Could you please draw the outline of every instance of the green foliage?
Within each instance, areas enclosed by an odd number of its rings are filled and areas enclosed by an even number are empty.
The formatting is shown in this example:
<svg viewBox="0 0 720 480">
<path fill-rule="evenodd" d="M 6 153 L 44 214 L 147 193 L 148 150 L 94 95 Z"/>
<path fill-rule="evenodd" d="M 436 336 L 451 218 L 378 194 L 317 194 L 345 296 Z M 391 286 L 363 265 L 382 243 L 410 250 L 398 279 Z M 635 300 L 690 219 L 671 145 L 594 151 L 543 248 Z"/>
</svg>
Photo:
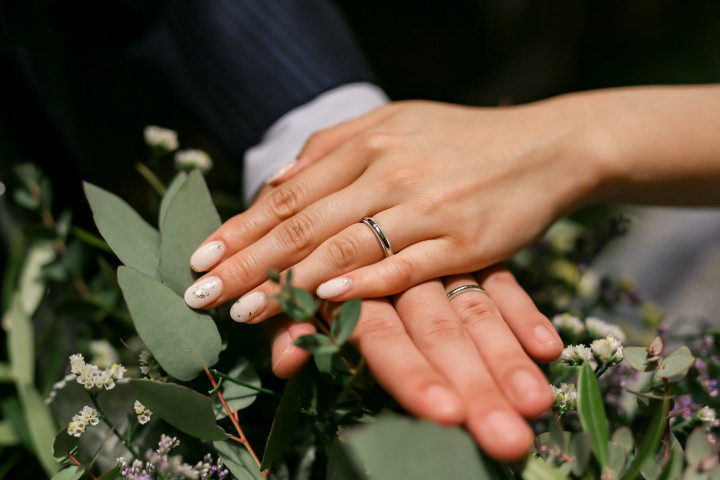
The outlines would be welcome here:
<svg viewBox="0 0 720 480">
<path fill-rule="evenodd" d="M 581 367 L 578 382 L 578 414 L 584 431 L 593 436 L 592 448 L 596 459 L 602 469 L 608 466 L 609 458 L 608 446 L 609 436 L 608 425 L 601 393 L 594 372 L 587 361 Z"/>
<path fill-rule="evenodd" d="M 237 480 L 262 480 L 265 478 L 252 457 L 244 447 L 233 442 L 227 441 L 214 443 L 214 447 L 219 456 Z"/>
</svg>

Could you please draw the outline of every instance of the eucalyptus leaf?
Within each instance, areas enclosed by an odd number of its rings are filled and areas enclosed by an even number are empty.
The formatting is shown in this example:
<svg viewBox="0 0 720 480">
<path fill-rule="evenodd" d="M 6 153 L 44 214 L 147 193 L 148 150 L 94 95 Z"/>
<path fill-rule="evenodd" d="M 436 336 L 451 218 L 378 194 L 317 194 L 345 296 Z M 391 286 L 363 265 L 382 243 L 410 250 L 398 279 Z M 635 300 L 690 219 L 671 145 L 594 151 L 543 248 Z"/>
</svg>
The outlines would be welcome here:
<svg viewBox="0 0 720 480">
<path fill-rule="evenodd" d="M 611 441 L 608 444 L 608 452 L 609 454 L 608 465 L 605 471 L 610 478 L 619 478 L 622 471 L 625 466 L 627 458 L 627 453 L 621 445 Z"/>
<path fill-rule="evenodd" d="M 705 432 L 702 428 L 696 428 L 691 433 L 686 441 L 685 456 L 686 460 L 689 465 L 698 465 L 702 460 L 717 458 L 718 454 L 714 446 L 709 441 Z"/>
<path fill-rule="evenodd" d="M 695 363 L 695 358 L 687 346 L 682 346 L 663 359 L 661 366 L 655 372 L 653 377 L 654 379 L 663 378 L 671 378 L 686 375 L 688 370 Z"/>
<path fill-rule="evenodd" d="M 372 480 L 396 480 L 401 478 L 471 480 L 490 478 L 491 474 L 471 437 L 462 428 L 441 426 L 432 422 L 408 418 L 391 414 L 378 416 L 376 422 L 345 430 L 340 438 L 360 471 L 366 471 Z"/>
<path fill-rule="evenodd" d="M 173 197 L 185 182 L 188 176 L 186 172 L 180 171 L 173 179 L 169 185 L 161 201 L 158 218 L 158 226 L 163 224 L 165 215 L 168 207 Z"/>
<path fill-rule="evenodd" d="M 174 377 L 187 382 L 194 378 L 207 367 L 216 363 L 221 349 L 221 339 L 215 323 L 209 315 L 194 310 L 187 306 L 184 300 L 165 285 L 133 268 L 118 267 L 118 280 L 138 333 L 155 358 L 165 371 Z"/>
<path fill-rule="evenodd" d="M 214 446 L 219 456 L 225 465 L 238 480 L 266 480 L 261 472 L 252 456 L 244 446 L 234 441 L 224 441 L 222 442 L 215 442 Z"/>
<path fill-rule="evenodd" d="M 0 446 L 11 446 L 19 444 L 21 440 L 17 434 L 12 424 L 7 420 L 0 420 Z"/>
<path fill-rule="evenodd" d="M 344 385 L 352 374 L 346 362 L 337 347 L 333 346 L 335 348 L 328 347 L 322 347 L 316 350 L 313 355 L 314 362 L 320 373 L 333 383 L 337 385 Z"/>
<path fill-rule="evenodd" d="M 623 356 L 626 362 L 634 369 L 640 371 L 654 371 L 657 367 L 657 362 L 648 363 L 647 361 L 650 356 L 646 348 L 640 347 L 623 347 Z"/>
<path fill-rule="evenodd" d="M 607 467 L 609 459 L 608 447 L 609 439 L 609 430 L 601 393 L 594 373 L 588 362 L 585 362 L 580 368 L 577 391 L 577 404 L 578 414 L 584 431 L 593 436 L 593 451 L 602 469 Z"/>
<path fill-rule="evenodd" d="M 35 359 L 35 350 L 33 332 L 33 328 L 30 316 L 23 307 L 22 296 L 22 291 L 18 291 L 12 298 L 9 311 L 5 313 L 4 324 L 8 326 L 8 353 L 12 375 L 18 387 L 26 384 L 30 385 L 34 383 Z"/>
<path fill-rule="evenodd" d="M 638 433 L 638 437 L 642 439 L 636 450 L 635 458 L 631 463 L 623 478 L 626 480 L 633 480 L 640 472 L 641 467 L 645 461 L 653 456 L 661 442 L 665 431 L 666 421 L 669 409 L 670 398 L 665 398 L 662 400 L 653 400 L 652 404 L 655 408 L 652 416 L 642 429 Z"/>
<path fill-rule="evenodd" d="M 624 426 L 619 428 L 612 434 L 611 441 L 614 442 L 623 448 L 627 453 L 632 453 L 634 445 L 634 440 L 632 432 L 629 427 Z"/>
<path fill-rule="evenodd" d="M 18 188 L 13 193 L 13 198 L 16 203 L 21 206 L 30 210 L 37 210 L 40 206 L 40 199 L 35 197 L 28 191 L 24 189 Z"/>
<path fill-rule="evenodd" d="M 85 472 L 83 468 L 73 465 L 60 470 L 51 477 L 51 480 L 75 480 L 79 479 L 83 476 Z"/>
<path fill-rule="evenodd" d="M 525 480 L 563 480 L 567 478 L 560 470 L 547 463 L 539 457 L 533 456 L 528 458 L 525 467 L 522 472 L 522 478 Z"/>
<path fill-rule="evenodd" d="M 163 281 L 176 293 L 182 296 L 186 290 L 195 280 L 189 261 L 191 256 L 206 238 L 221 226 L 221 221 L 201 173 L 196 170 L 189 174 L 187 179 L 177 190 L 169 201 L 160 228 L 161 235 L 160 250 L 160 275 Z"/>
<path fill-rule="evenodd" d="M 331 339 L 325 335 L 320 333 L 301 336 L 294 341 L 294 345 L 295 345 L 311 353 L 335 353 L 339 351 L 339 347 L 333 343 Z"/>
<path fill-rule="evenodd" d="M 140 402 L 153 413 L 178 429 L 188 434 L 204 440 L 223 440 L 227 438 L 226 433 L 216 424 L 211 399 L 198 393 L 192 389 L 173 383 L 165 383 L 142 379 L 132 379 L 131 385 Z"/>
<path fill-rule="evenodd" d="M 226 379 L 223 381 L 222 392 L 223 398 L 232 410 L 241 410 L 251 405 L 255 400 L 258 394 L 258 391 L 230 381 Z M 259 387 L 261 386 L 261 381 L 249 360 L 243 358 L 228 373 L 229 376 L 248 384 Z M 213 408 L 217 419 L 221 419 L 227 417 L 227 412 L 216 394 L 213 398 Z"/>
<path fill-rule="evenodd" d="M 263 458 L 262 457 L 261 469 L 266 469 L 280 459 L 295 437 L 296 431 L 300 421 L 301 407 L 301 394 L 303 382 L 308 380 L 308 370 L 306 366 L 300 373 L 293 376 L 287 383 L 284 391 L 268 437 Z"/>
<path fill-rule="evenodd" d="M 671 454 L 663 466 L 661 473 L 658 477 L 658 480 L 670 480 L 674 478 L 680 478 L 682 472 L 683 456 L 683 451 L 679 448 L 674 448 Z"/>
<path fill-rule="evenodd" d="M 64 428 L 56 434 L 52 444 L 52 448 L 53 456 L 59 461 L 67 460 L 67 454 L 75 452 L 79 445 L 80 441 L 79 437 L 72 436 L 68 434 L 67 430 Z"/>
<path fill-rule="evenodd" d="M 342 345 L 347 341 L 355 327 L 359 319 L 361 311 L 361 299 L 357 298 L 346 301 L 340 306 L 337 317 L 333 321 L 331 333 L 335 338 L 337 344 Z"/>
<path fill-rule="evenodd" d="M 572 471 L 575 476 L 580 477 L 584 474 L 590 461 L 592 449 L 592 436 L 585 432 L 578 432 L 572 436 L 572 439 L 569 446 L 569 453 L 575 460 L 572 464 Z"/>
<path fill-rule="evenodd" d="M 144 220 L 137 212 L 124 201 L 114 194 L 92 184 L 84 182 L 86 196 L 90 204 L 95 222 L 99 232 L 121 261 L 126 265 L 134 268 L 153 278 L 159 278 L 158 268 L 160 255 L 160 236 L 158 231 Z"/>
</svg>

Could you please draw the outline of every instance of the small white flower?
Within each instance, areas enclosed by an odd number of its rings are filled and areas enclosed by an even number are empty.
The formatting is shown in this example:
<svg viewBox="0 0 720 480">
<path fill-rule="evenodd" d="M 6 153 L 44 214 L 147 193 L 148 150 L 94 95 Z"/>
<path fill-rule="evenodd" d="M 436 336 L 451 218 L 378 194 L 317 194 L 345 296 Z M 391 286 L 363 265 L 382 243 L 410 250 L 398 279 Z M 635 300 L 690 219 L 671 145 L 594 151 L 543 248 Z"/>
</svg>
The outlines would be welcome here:
<svg viewBox="0 0 720 480">
<path fill-rule="evenodd" d="M 572 411 L 577 410 L 577 393 L 575 385 L 572 383 L 568 384 L 566 383 L 562 383 L 559 388 L 552 385 L 551 386 L 553 393 L 553 407 L 562 414 Z"/>
<path fill-rule="evenodd" d="M 177 169 L 182 170 L 198 169 L 204 174 L 212 168 L 213 163 L 209 155 L 204 151 L 197 149 L 188 149 L 176 152 L 174 159 L 174 162 Z"/>
<path fill-rule="evenodd" d="M 583 345 L 572 345 L 565 347 L 558 361 L 558 362 L 567 364 L 573 366 L 581 365 L 585 362 L 594 363 L 594 358 L 591 349 Z"/>
<path fill-rule="evenodd" d="M 71 372 L 77 375 L 80 375 L 80 369 L 85 366 L 85 362 L 82 355 L 83 354 L 78 354 L 80 353 L 69 356 L 71 368 Z"/>
<path fill-rule="evenodd" d="M 577 317 L 573 316 L 568 313 L 562 313 L 564 314 L 557 315 L 553 318 L 552 322 L 558 331 L 564 330 L 569 332 L 576 337 L 582 335 L 585 330 L 585 326 Z"/>
<path fill-rule="evenodd" d="M 582 275 L 579 282 L 578 281 L 577 290 L 578 294 L 583 297 L 589 299 L 595 298 L 599 294 L 600 288 L 600 278 L 598 274 L 592 270 L 586 270 Z"/>
<path fill-rule="evenodd" d="M 715 427 L 720 426 L 720 420 L 717 419 L 717 415 L 715 410 L 705 405 L 703 408 L 696 412 L 695 417 L 702 422 L 703 426 L 707 431 Z"/>
<path fill-rule="evenodd" d="M 116 380 L 119 380 L 123 378 L 124 374 L 127 370 L 124 366 L 120 365 L 121 364 L 114 363 L 109 369 L 108 371 L 112 378 Z"/>
<path fill-rule="evenodd" d="M 152 413 L 150 410 L 137 400 L 134 403 L 134 410 L 138 420 L 139 424 L 145 424 L 151 419 Z"/>
<path fill-rule="evenodd" d="M 79 437 L 84 433 L 87 425 L 97 425 L 99 421 L 98 413 L 95 409 L 85 405 L 82 410 L 78 414 L 74 415 L 71 422 L 69 422 L 67 430 L 68 434 L 72 436 Z"/>
<path fill-rule="evenodd" d="M 625 341 L 626 337 L 620 328 L 615 325 L 606 322 L 596 317 L 587 317 L 585 320 L 585 325 L 590 336 L 595 339 L 601 339 L 610 335 L 623 342 Z"/>
<path fill-rule="evenodd" d="M 109 370 L 105 370 L 96 375 L 95 376 L 95 385 L 98 389 L 105 388 L 107 391 L 115 387 L 115 383 L 112 374 Z"/>
<path fill-rule="evenodd" d="M 599 364 L 600 363 L 610 365 L 614 365 L 618 363 L 623 359 L 621 342 L 612 335 L 609 335 L 602 339 L 593 340 L 591 347 L 592 352 Z"/>
<path fill-rule="evenodd" d="M 146 144 L 152 148 L 155 148 L 164 152 L 170 152 L 175 150 L 178 148 L 179 144 L 176 132 L 172 130 L 153 125 L 151 125 L 144 128 L 144 137 Z"/>
</svg>

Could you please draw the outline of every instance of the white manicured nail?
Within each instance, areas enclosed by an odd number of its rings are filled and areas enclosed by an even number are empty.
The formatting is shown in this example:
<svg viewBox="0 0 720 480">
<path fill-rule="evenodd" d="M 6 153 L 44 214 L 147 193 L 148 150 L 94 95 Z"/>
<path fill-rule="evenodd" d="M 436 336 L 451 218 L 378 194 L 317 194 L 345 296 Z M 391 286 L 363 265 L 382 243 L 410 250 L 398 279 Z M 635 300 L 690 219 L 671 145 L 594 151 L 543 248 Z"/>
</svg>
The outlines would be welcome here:
<svg viewBox="0 0 720 480">
<path fill-rule="evenodd" d="M 316 292 L 319 297 L 325 299 L 331 299 L 340 295 L 348 291 L 352 285 L 350 278 L 337 278 L 323 283 L 317 288 Z"/>
<path fill-rule="evenodd" d="M 263 310 L 267 302 L 266 299 L 266 295 L 262 292 L 254 292 L 241 298 L 235 302 L 231 308 L 230 313 L 231 318 L 237 322 L 244 323 L 248 321 Z"/>
<path fill-rule="evenodd" d="M 295 166 L 297 160 L 294 160 L 284 165 L 269 177 L 267 178 L 266 183 L 269 184 L 273 183 L 281 177 L 293 167 Z"/>
<path fill-rule="evenodd" d="M 192 269 L 198 272 L 207 271 L 219 261 L 224 254 L 226 249 L 225 244 L 221 241 L 214 241 L 203 245 L 196 250 L 191 257 L 190 262 Z"/>
<path fill-rule="evenodd" d="M 208 304 L 217 298 L 223 292 L 223 284 L 221 279 L 215 276 L 211 276 L 197 282 L 188 288 L 185 293 L 184 298 L 188 306 L 195 308 L 200 308 Z"/>
</svg>

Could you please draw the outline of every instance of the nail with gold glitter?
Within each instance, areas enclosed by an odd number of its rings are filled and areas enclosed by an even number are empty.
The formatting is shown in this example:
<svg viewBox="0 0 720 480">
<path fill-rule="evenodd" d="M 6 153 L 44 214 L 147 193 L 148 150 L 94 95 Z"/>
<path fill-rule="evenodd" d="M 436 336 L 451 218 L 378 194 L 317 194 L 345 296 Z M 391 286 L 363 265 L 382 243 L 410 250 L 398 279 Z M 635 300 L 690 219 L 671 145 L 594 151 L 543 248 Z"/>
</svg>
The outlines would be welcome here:
<svg viewBox="0 0 720 480">
<path fill-rule="evenodd" d="M 238 322 L 243 323 L 247 322 L 258 314 L 263 310 L 267 303 L 266 295 L 262 292 L 254 292 L 239 299 L 231 308 L 230 313 L 231 318 Z"/>
<path fill-rule="evenodd" d="M 195 308 L 200 308 L 206 306 L 220 296 L 223 290 L 223 284 L 221 279 L 215 276 L 211 276 L 200 280 L 188 288 L 185 293 L 184 298 L 188 306 Z"/>
</svg>

